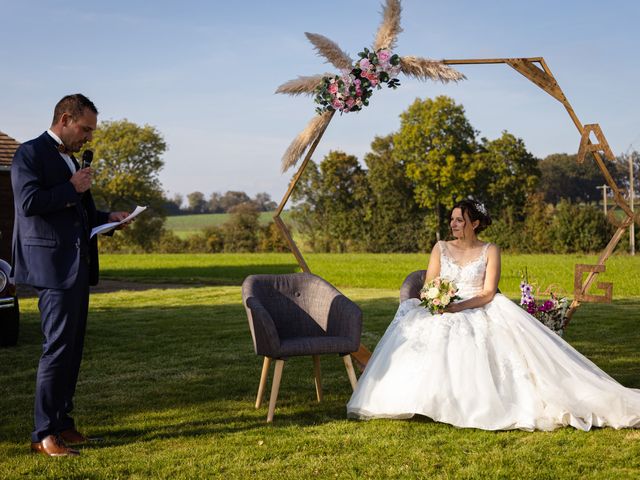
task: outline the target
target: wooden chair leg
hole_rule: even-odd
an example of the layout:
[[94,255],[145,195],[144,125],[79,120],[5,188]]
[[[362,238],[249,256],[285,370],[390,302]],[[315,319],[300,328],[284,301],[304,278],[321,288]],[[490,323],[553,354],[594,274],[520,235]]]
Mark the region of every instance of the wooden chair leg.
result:
[[353,390],[355,390],[357,384],[357,380],[352,361],[350,355],[345,355],[344,354],[343,359],[349,380],[351,384]]
[[273,420],[275,409],[277,399],[284,365],[284,360],[278,359],[275,364],[274,374],[269,405],[268,415],[267,418],[267,422],[272,422]]
[[271,362],[270,358],[265,356],[264,358],[261,376],[258,390],[257,395],[255,406],[256,409],[260,408],[263,400],[268,374]]
[[317,398],[317,402],[321,402],[323,398],[322,387],[321,382],[320,355],[313,355],[314,371],[315,383]]

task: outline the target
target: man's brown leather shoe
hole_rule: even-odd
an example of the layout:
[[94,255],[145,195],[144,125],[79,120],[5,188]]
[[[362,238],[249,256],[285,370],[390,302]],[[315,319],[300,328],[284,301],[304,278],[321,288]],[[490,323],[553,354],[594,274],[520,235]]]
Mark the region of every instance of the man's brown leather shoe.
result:
[[61,456],[76,456],[81,453],[77,450],[67,447],[63,440],[58,435],[49,435],[40,442],[32,442],[31,447],[31,451],[35,453],[41,453],[45,455],[54,457]]
[[68,429],[59,433],[59,435],[63,441],[67,444],[81,444],[86,443],[91,440],[74,428],[71,429]]

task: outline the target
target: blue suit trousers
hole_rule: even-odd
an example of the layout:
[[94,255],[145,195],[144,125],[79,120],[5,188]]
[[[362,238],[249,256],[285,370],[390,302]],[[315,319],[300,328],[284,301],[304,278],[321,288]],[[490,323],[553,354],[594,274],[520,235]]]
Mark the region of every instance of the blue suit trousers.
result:
[[89,297],[89,270],[88,257],[83,255],[80,259],[80,264],[75,282],[69,289],[37,288],[43,337],[42,354],[39,362],[37,374],[34,412],[35,428],[32,434],[32,442],[40,442],[44,437],[75,427],[74,421],[70,414],[73,409],[73,400],[82,357],[87,320]]

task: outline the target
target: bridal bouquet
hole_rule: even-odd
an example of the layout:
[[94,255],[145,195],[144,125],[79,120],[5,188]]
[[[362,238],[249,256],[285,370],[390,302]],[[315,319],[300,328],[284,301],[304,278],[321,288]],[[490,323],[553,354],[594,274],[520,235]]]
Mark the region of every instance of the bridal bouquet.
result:
[[368,105],[368,99],[372,94],[374,88],[380,89],[382,84],[395,89],[399,85],[399,81],[396,77],[400,72],[400,57],[387,49],[381,49],[375,52],[366,49],[358,54],[360,58],[351,71],[344,70],[342,75],[324,77],[315,92],[315,102],[321,106],[315,109],[320,114],[326,111],[337,110],[344,113],[359,110]]
[[521,298],[520,305],[529,313],[550,329],[562,337],[562,335],[566,321],[566,314],[569,307],[569,300],[565,297],[559,297],[551,291],[549,299],[542,302],[536,302],[533,290],[533,286],[525,279],[520,282]]
[[433,314],[441,314],[450,303],[461,298],[457,294],[458,289],[454,282],[445,278],[437,277],[424,285],[420,292],[420,297],[421,301],[420,305],[428,309]]

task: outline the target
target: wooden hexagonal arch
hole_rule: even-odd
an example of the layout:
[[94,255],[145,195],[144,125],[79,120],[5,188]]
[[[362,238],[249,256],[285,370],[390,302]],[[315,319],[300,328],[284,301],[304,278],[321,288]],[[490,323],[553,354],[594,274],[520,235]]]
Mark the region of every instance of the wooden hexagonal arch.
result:
[[[582,164],[587,153],[592,153],[595,160],[614,196],[614,200],[626,216],[615,224],[618,228],[594,265],[579,264],[575,265],[574,282],[574,297],[567,314],[567,324],[581,302],[611,302],[612,283],[598,283],[597,287],[605,292],[601,296],[588,293],[598,274],[606,271],[605,263],[616,247],[625,231],[634,221],[634,213],[628,202],[626,201],[604,162],[603,157],[611,161],[616,160],[598,123],[583,126],[546,63],[543,57],[526,58],[461,59],[441,60],[444,65],[494,64],[506,64],[520,73],[544,91],[563,104],[580,135],[577,161]],[[287,227],[281,218],[281,214],[316,148],[323,136],[335,112],[328,112],[326,120],[308,149],[303,161],[294,176],[273,217],[291,249],[301,269],[305,272],[311,271]],[[362,344],[360,350],[352,356],[361,364],[365,366],[371,353]],[[595,137],[595,143],[591,138],[592,133]]]

